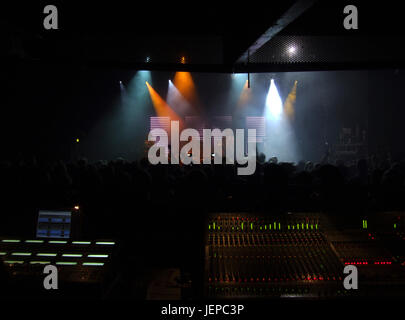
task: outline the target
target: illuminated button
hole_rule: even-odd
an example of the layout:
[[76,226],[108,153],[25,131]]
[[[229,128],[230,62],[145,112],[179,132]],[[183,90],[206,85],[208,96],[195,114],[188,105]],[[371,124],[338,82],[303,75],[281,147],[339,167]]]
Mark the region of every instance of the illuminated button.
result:
[[5,263],[10,264],[22,264],[25,262],[23,261],[9,260],[4,261]]
[[57,256],[57,253],[37,253],[37,256],[54,257]]
[[44,243],[44,240],[25,240],[26,243]]
[[48,261],[30,261],[30,264],[49,264],[52,262]]
[[79,245],[89,245],[92,243],[89,241],[72,241],[72,244]]
[[77,265],[77,262],[56,262],[56,265]]
[[115,242],[111,242],[99,241],[101,242],[96,242],[96,245],[115,245]]

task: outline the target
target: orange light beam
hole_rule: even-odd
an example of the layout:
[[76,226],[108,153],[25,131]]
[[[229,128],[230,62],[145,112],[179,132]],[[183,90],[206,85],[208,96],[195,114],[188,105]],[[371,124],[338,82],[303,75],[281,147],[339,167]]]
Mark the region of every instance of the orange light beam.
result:
[[287,97],[284,103],[284,111],[287,116],[290,120],[294,120],[295,114],[295,107],[296,97],[297,81],[295,81],[293,87]]
[[251,92],[249,88],[248,87],[248,80],[246,80],[241,93],[239,97],[238,104],[239,107],[245,105],[248,101],[250,97],[250,92]]
[[198,98],[197,93],[194,82],[190,73],[191,72],[176,72],[175,77],[174,75],[173,83],[185,99],[189,101],[190,103],[194,105],[198,102]]
[[172,110],[172,109],[165,101],[153,88],[146,80],[146,83],[152,102],[156,112],[157,116],[166,117],[170,117],[171,122],[172,121],[178,121],[180,122],[180,126],[182,125],[182,121],[181,117]]

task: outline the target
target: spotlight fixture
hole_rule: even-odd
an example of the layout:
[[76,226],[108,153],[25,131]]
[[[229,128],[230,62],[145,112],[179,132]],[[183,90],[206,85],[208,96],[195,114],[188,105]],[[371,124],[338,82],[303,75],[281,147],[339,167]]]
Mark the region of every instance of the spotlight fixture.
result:
[[151,59],[150,56],[147,56],[145,60],[147,64],[148,63],[152,60]]
[[186,63],[186,59],[185,56],[181,56],[180,61],[181,64],[185,64]]
[[295,54],[297,49],[296,48],[295,46],[292,46],[288,48],[288,53],[291,55]]

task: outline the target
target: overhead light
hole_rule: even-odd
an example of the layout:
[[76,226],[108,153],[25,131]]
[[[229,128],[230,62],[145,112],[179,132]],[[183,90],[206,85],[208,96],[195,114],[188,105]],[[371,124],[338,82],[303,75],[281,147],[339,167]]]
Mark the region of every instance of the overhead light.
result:
[[292,55],[293,54],[295,54],[297,49],[296,48],[295,46],[292,46],[288,48],[288,53]]

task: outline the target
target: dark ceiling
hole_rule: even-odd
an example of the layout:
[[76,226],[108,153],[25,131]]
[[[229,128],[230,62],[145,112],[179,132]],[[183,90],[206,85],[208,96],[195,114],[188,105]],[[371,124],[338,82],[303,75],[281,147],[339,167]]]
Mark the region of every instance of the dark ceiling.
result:
[[[29,63],[77,63],[87,65],[158,69],[166,69],[194,67],[200,71],[232,71],[247,68],[245,64],[239,65],[235,62],[267,30],[275,25],[280,18],[296,1],[285,0],[281,1],[250,1],[220,5],[219,1],[161,3],[157,2],[129,2],[117,1],[105,3],[98,2],[76,3],[69,1],[55,2],[59,15],[59,30],[43,30],[43,8],[48,2],[14,3],[3,6],[0,14],[1,34],[4,44],[3,57]],[[272,38],[249,62],[256,65],[254,71],[265,71],[281,64],[290,69],[298,69],[303,66],[317,68],[321,62],[326,68],[335,62],[343,63],[351,61],[351,47],[357,63],[361,62],[358,57],[365,57],[366,63],[370,62],[365,51],[383,47],[376,42],[372,48],[365,48],[363,43],[373,42],[377,38],[396,37],[395,47],[402,46],[404,31],[397,1],[384,1],[384,5],[366,1],[350,1],[359,9],[359,30],[347,30],[343,28],[343,9],[348,1],[334,0],[319,0],[306,11]],[[283,48],[285,38],[293,42],[297,36],[308,54],[310,45],[323,47],[314,53],[311,47],[311,60],[305,55],[292,61],[275,58]],[[401,50],[392,50],[390,55],[375,51],[374,55],[388,65],[403,63],[404,56]],[[337,62],[334,56],[330,59],[324,56],[333,52],[338,57],[340,49],[345,58]],[[340,45],[334,47],[322,48],[331,44],[331,39]],[[185,56],[185,65],[180,64],[181,56]],[[317,42],[310,41],[314,35]],[[359,48],[352,47],[358,42]],[[288,62],[294,62],[292,67]]]

